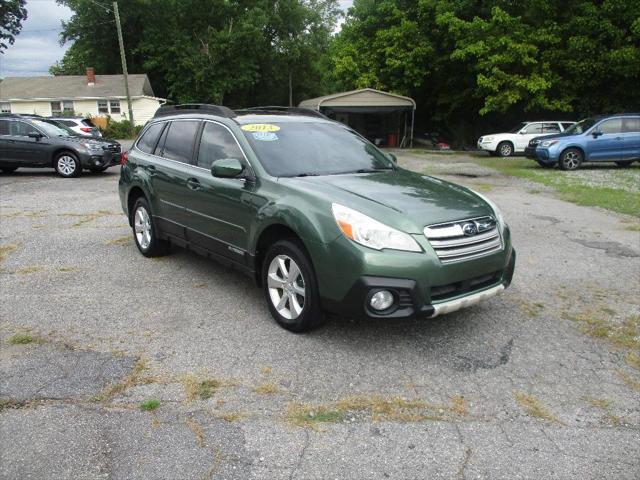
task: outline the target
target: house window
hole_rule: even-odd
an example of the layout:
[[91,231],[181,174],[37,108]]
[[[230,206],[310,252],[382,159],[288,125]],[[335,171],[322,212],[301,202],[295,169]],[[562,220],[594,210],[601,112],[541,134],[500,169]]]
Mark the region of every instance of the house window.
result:
[[98,112],[101,114],[120,114],[121,112],[120,100],[116,99],[109,100],[97,100],[98,108]]
[[73,101],[54,101],[50,102],[51,110],[53,116],[64,114],[74,114],[74,105]]
[[108,102],[105,100],[98,100],[98,112],[101,113],[107,114],[109,113],[109,109]]
[[11,106],[9,102],[4,102],[0,103],[0,113],[11,113]]
[[110,100],[109,104],[111,113],[113,114],[117,114],[121,113],[120,101],[118,100]]

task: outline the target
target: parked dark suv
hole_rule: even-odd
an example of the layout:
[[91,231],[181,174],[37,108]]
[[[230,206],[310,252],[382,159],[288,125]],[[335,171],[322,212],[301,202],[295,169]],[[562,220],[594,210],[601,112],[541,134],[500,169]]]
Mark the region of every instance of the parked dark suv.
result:
[[77,136],[73,131],[55,121],[36,116],[26,116],[12,114],[0,116],[0,170],[6,173],[21,167],[41,167],[54,168],[58,174],[64,177],[76,177],[81,174],[83,168],[96,172],[105,171],[109,166],[119,163],[121,148],[119,142]]
[[313,111],[301,109],[232,111],[222,106],[191,105],[160,108],[123,160],[119,189],[122,206],[131,224],[136,245],[144,256],[163,255],[170,244],[186,247],[251,275],[262,287],[271,314],[280,325],[292,331],[303,331],[321,323],[325,310],[347,315],[383,319],[416,316],[431,317],[463,308],[500,293],[511,281],[516,261],[509,230],[497,207],[489,200],[467,188],[398,167],[391,155],[385,154],[354,131]]

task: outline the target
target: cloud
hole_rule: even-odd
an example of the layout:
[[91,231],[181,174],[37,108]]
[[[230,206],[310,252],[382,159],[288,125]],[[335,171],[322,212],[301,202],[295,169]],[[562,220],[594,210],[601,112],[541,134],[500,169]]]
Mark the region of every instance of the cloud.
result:
[[66,7],[56,4],[55,0],[27,0],[27,6],[28,18],[23,24],[22,30],[16,38],[14,43],[0,57],[0,77],[21,76],[48,75],[48,70],[51,65],[62,58],[69,44],[63,46],[59,45],[59,34],[62,29],[61,21],[69,19],[72,15],[72,11]]

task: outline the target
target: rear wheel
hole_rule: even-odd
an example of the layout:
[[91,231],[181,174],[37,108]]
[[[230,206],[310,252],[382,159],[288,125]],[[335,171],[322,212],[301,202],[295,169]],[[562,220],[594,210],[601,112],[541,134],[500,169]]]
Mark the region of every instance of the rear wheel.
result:
[[617,166],[622,167],[628,167],[633,163],[633,159],[632,161],[617,161],[615,162]]
[[324,315],[321,309],[317,284],[314,269],[302,245],[294,239],[279,240],[271,246],[266,253],[262,267],[262,282],[266,301],[272,316],[281,327],[293,332],[302,332],[310,330],[320,325],[324,319]]
[[577,149],[573,148],[569,148],[562,153],[559,161],[559,165],[562,170],[577,170],[583,161],[583,155],[581,151]]
[[19,167],[0,167],[0,169],[3,173],[8,174],[14,172]]
[[500,157],[507,157],[511,156],[514,152],[514,148],[512,143],[507,141],[506,141],[499,143],[496,152]]
[[168,243],[158,238],[156,230],[148,203],[144,197],[139,197],[135,203],[132,212],[132,226],[135,243],[141,253],[147,257],[155,257],[165,255],[168,250]]
[[57,156],[54,161],[54,167],[57,173],[61,176],[65,178],[70,178],[79,176],[82,172],[82,168],[78,159],[76,155],[71,152],[63,152]]

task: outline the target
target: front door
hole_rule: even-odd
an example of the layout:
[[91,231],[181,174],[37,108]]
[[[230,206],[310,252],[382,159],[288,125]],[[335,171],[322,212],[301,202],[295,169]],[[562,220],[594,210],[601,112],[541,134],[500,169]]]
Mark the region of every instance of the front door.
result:
[[248,170],[250,167],[233,134],[224,125],[211,121],[205,121],[197,156],[197,168],[194,168],[189,183],[191,190],[187,210],[190,216],[187,236],[190,241],[212,252],[244,265],[249,265],[248,246],[249,228],[255,213],[261,204],[255,194],[256,183],[242,178],[216,178],[211,175],[211,165],[216,160],[228,158],[238,159]]
[[519,152],[524,151],[528,144],[530,140],[534,138],[543,134],[542,123],[538,122],[527,124],[516,137],[515,142],[515,150]]
[[[20,120],[13,119],[9,121],[10,134],[6,139],[9,144],[9,149],[14,160],[16,166],[28,167],[31,166],[43,166],[51,164],[48,155],[50,140],[44,134],[28,123]],[[40,135],[39,138],[29,137],[30,133]]]
[[622,118],[614,118],[603,121],[594,127],[587,140],[587,154],[588,160],[595,161],[614,161],[622,159],[624,146],[622,131]]

